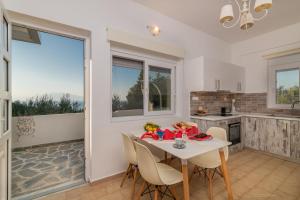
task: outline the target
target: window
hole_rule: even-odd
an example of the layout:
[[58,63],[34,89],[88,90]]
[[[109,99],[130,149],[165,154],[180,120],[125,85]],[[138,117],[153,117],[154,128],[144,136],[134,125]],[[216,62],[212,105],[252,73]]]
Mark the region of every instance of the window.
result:
[[149,69],[149,104],[148,102],[149,111],[158,111],[171,110],[171,69],[162,68],[158,67],[150,66]]
[[295,101],[299,101],[299,69],[285,69],[283,70],[276,70],[276,104],[291,104]]
[[[269,75],[268,98],[268,107],[275,108],[290,109],[292,104],[300,100],[299,94],[300,88],[300,62],[290,62],[290,64],[281,64],[279,61],[287,63],[288,57],[282,61],[275,60],[277,65],[269,66]],[[298,108],[298,105],[294,106]]]
[[166,114],[174,113],[174,73],[175,67],[169,63],[154,60],[146,58],[126,55],[122,56],[124,54],[117,53],[113,53],[112,60],[112,117],[122,117]]
[[143,109],[144,106],[143,101],[143,91],[144,71],[143,69],[145,64],[141,61],[132,60],[124,58],[117,57],[113,56],[112,73],[112,114],[113,117],[130,116],[136,116],[144,114]]

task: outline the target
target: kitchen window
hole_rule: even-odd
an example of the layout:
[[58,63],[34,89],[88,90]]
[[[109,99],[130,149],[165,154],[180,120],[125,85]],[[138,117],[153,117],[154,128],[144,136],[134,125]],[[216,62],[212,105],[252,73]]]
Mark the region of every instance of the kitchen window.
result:
[[155,115],[170,114],[174,114],[175,88],[174,76],[175,70],[175,65],[168,62],[145,57],[137,56],[115,52],[112,52],[112,78],[111,82],[112,88],[112,118],[122,117],[143,116]]
[[268,101],[268,107],[275,108],[290,109],[292,104],[296,102],[295,108],[299,107],[298,101],[300,100],[299,92],[300,90],[300,62],[290,62],[292,63],[274,65],[269,67],[269,78]]

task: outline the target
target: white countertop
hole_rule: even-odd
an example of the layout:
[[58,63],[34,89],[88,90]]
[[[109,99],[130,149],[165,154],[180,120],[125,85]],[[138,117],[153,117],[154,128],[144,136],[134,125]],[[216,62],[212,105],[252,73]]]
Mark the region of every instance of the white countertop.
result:
[[300,121],[300,118],[295,117],[286,115],[278,116],[272,116],[271,114],[263,113],[236,113],[231,116],[220,116],[216,115],[198,116],[190,116],[191,119],[199,119],[203,120],[216,121],[232,119],[242,117],[244,116],[249,117],[259,117],[263,118],[280,119],[289,120]]

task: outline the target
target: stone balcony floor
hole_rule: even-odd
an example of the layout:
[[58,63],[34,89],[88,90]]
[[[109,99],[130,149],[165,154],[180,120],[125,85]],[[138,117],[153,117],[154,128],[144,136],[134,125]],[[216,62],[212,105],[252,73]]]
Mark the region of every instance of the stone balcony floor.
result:
[[84,143],[82,139],[81,141],[77,141],[54,144],[22,149],[23,150],[12,151],[12,196],[15,197],[22,195],[27,194],[62,184],[66,184],[73,181],[84,180]]

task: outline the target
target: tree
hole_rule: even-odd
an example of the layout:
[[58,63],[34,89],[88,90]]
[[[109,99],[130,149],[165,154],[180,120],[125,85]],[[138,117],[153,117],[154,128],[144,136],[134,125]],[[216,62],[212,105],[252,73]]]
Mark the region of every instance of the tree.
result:
[[140,71],[139,77],[135,85],[130,88],[126,97],[127,101],[127,109],[143,109],[143,94],[142,90],[143,86],[143,70]]
[[22,102],[18,100],[13,102],[12,105],[12,112],[13,116],[22,116],[43,115],[53,114],[66,113],[72,113],[83,112],[83,109],[78,101],[71,101],[70,96],[69,94],[65,94],[64,93],[59,102],[52,99],[54,98],[46,94],[45,95],[33,97],[27,100]]
[[279,86],[277,89],[277,93],[276,100],[277,104],[292,104],[294,101],[299,100],[299,86],[295,86],[288,88],[284,88],[283,86]]
[[171,82],[170,77],[161,75],[161,73],[159,72],[157,72],[155,77],[151,77],[149,81],[150,82],[149,89],[149,101],[153,104],[153,108],[156,109],[168,108],[170,106],[171,100],[170,96],[171,86]]

